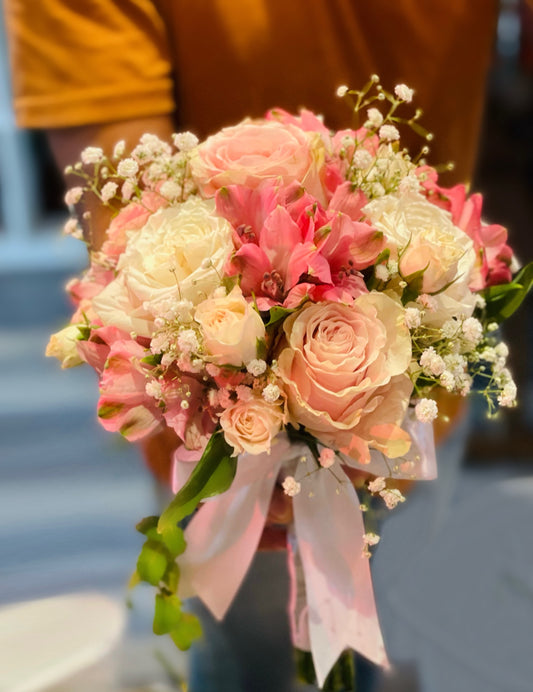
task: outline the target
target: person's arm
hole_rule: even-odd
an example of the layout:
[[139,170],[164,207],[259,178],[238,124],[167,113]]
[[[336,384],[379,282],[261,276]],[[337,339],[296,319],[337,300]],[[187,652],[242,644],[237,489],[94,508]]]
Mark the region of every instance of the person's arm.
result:
[[[164,140],[169,141],[175,129],[170,115],[161,115],[118,122],[63,128],[50,128],[46,132],[55,161],[63,172],[68,165],[72,165],[79,160],[81,152],[86,146],[97,146],[102,148],[107,155],[111,154],[116,143],[125,139],[127,150],[132,149],[137,143],[143,133],[155,134]],[[99,250],[105,238],[105,232],[110,220],[109,210],[101,205],[95,197],[84,195],[77,210],[81,219],[84,211],[90,211],[91,215],[90,223],[83,223],[90,250]],[[81,180],[74,175],[64,176],[67,187],[79,185]]]

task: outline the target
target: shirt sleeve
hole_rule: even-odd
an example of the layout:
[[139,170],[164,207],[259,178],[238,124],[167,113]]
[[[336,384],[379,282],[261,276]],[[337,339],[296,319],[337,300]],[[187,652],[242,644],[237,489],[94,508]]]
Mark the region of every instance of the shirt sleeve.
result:
[[41,0],[4,0],[12,81],[14,110],[18,126],[33,128],[54,128],[110,122],[171,113],[174,109],[172,70],[165,26],[152,0]]

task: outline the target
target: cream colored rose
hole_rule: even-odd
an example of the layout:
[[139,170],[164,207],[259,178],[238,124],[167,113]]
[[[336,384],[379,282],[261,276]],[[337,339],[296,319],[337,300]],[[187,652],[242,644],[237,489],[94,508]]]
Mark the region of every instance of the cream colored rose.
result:
[[236,184],[254,188],[267,179],[276,179],[287,185],[297,179],[312,194],[322,201],[324,197],[321,180],[324,173],[325,153],[323,141],[317,133],[305,132],[297,126],[276,121],[247,119],[235,126],[223,129],[198,146],[191,160],[191,173],[205,196],[212,196],[221,187]]
[[151,336],[154,329],[152,320],[159,315],[172,315],[173,306],[184,300],[190,301],[195,305],[205,299],[220,283],[219,277],[233,246],[231,239],[232,228],[228,222],[216,214],[213,201],[191,196],[185,203],[156,211],[141,229],[130,233],[127,246],[117,265],[118,275],[93,301],[94,308],[104,324],[116,326],[128,332],[132,331],[142,336]]
[[399,265],[402,275],[407,276],[424,269],[422,290],[425,294],[439,291],[460,277],[469,279],[474,267],[475,255],[472,241],[466,233],[452,223],[451,214],[433,204],[417,192],[410,191],[400,195],[387,195],[372,201],[364,207],[364,211],[374,226],[386,236],[392,259],[399,259]]
[[291,423],[304,427],[327,446],[337,449],[363,463],[370,462],[370,447],[383,451],[387,456],[396,457],[406,453],[410,445],[410,437],[400,429],[412,390],[412,384],[406,372],[411,360],[411,340],[405,324],[404,311],[399,302],[384,293],[372,292],[358,297],[351,306],[338,303],[307,304],[300,311],[289,316],[284,323],[285,339],[279,350],[277,374],[284,386]]
[[204,336],[204,346],[214,362],[220,365],[224,364],[238,366],[248,363],[257,357],[257,340],[265,338],[265,329],[263,321],[251,304],[246,301],[239,286],[235,286],[228,296],[220,297],[214,297],[204,301],[197,306],[194,318],[200,325]]
[[77,325],[72,324],[66,327],[55,334],[52,335],[46,349],[45,356],[54,357],[61,361],[61,367],[65,369],[79,365],[84,362],[78,353],[77,344],[79,340],[80,333]]
[[235,455],[245,452],[255,455],[270,451],[272,441],[281,429],[284,419],[284,414],[282,408],[274,404],[267,403],[261,398],[253,397],[247,401],[239,400],[224,411],[220,417],[220,422],[226,441],[235,449]]

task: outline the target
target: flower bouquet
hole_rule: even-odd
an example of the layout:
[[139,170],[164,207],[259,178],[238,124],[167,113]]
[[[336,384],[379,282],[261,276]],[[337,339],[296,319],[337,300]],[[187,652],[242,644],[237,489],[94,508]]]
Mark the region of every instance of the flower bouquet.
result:
[[[297,117],[279,109],[224,129],[200,143],[190,132],[174,135],[173,146],[147,133],[128,155],[121,141],[109,158],[99,148],[88,147],[68,173],[78,174],[82,183],[66,193],[69,205],[90,193],[115,213],[102,248],[92,252],[89,270],[67,286],[77,308],[69,326],[51,338],[47,354],[59,357],[66,368],[86,361],[99,373],[98,417],[103,427],[136,441],[167,426],[178,434],[172,472],[175,497],[159,517],[143,518],[137,529],[146,536],[134,577],[156,588],[154,632],[167,633],[183,649],[200,634],[198,620],[182,609],[181,598],[198,595],[217,618],[223,618],[249,567],[260,540],[275,486],[292,498],[294,519],[286,534],[292,587],[289,613],[295,647],[311,653],[319,687],[345,649],[355,649],[374,662],[387,664],[373,596],[368,556],[380,537],[365,527],[363,503],[350,481],[356,471],[365,472],[364,492],[391,508],[404,500],[398,480],[431,479],[437,474],[431,421],[437,419],[439,390],[465,398],[473,387],[487,399],[490,414],[498,406],[515,406],[516,388],[506,364],[508,349],[498,338],[498,324],[519,306],[533,280],[532,264],[518,272],[504,227],[483,223],[481,195],[468,195],[464,185],[441,187],[436,169],[424,164],[431,136],[419,124],[420,111],[404,117],[413,91],[403,84],[388,94],[374,77],[361,91],[338,88],[354,113],[354,129],[331,132],[316,115],[304,109]],[[400,147],[400,127],[412,127],[425,141],[416,157]],[[81,236],[77,220],[71,219],[65,230]]]

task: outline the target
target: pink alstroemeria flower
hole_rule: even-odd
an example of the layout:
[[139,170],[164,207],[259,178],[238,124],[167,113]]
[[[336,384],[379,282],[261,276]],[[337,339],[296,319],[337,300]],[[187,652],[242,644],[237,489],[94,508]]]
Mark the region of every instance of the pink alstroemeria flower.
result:
[[157,430],[162,423],[162,415],[156,401],[146,393],[146,374],[151,368],[142,361],[146,354],[145,348],[131,339],[120,339],[111,343],[105,367],[100,380],[100,397],[97,406],[99,421],[106,430],[120,433],[130,441],[136,441]]
[[165,404],[164,418],[168,426],[172,428],[183,442],[184,449],[194,451],[203,451],[208,440],[215,428],[217,419],[208,403],[205,385],[193,376],[170,370],[162,382],[162,397]]
[[360,270],[370,266],[384,247],[383,235],[361,220],[365,197],[353,191],[350,182],[341,187],[326,210],[297,183],[286,187],[277,187],[270,182],[254,190],[239,186],[230,186],[219,191],[216,196],[217,212],[230,221],[236,230],[234,240],[236,250],[226,269],[228,275],[239,274],[241,278],[240,288],[246,296],[254,295],[260,310],[266,310],[276,304],[291,307],[298,304],[306,297],[316,301],[325,299],[349,302],[367,290]]

